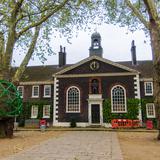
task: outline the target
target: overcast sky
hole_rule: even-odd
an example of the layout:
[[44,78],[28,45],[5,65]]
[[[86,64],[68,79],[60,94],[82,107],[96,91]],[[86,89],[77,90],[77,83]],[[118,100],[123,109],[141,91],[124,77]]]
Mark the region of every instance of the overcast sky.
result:
[[[102,41],[103,55],[104,58],[114,61],[126,61],[131,60],[131,52],[130,54],[131,42],[133,40],[135,40],[136,49],[137,53],[137,59],[140,60],[151,60],[152,56],[149,38],[146,38],[145,34],[141,31],[137,31],[133,33],[129,32],[126,28],[121,28],[117,26],[109,25],[106,24],[99,27],[96,27],[97,32],[99,32],[101,36]],[[88,50],[91,45],[91,35],[94,31],[95,28],[93,28],[93,32],[89,32],[79,31],[78,36],[71,39],[71,45],[67,42],[66,38],[62,37],[63,38],[58,38],[58,35],[56,38],[52,38],[51,44],[53,45],[52,47],[55,53],[58,53],[55,55],[47,57],[49,59],[43,64],[47,65],[58,64],[58,58],[59,46],[61,45],[66,48],[67,56],[67,63],[70,64],[75,63],[89,56],[89,50]],[[35,59],[30,61],[29,65],[42,65],[42,64],[36,57]],[[14,65],[20,65],[20,60],[24,57],[21,55],[19,56],[14,58],[16,62]]]

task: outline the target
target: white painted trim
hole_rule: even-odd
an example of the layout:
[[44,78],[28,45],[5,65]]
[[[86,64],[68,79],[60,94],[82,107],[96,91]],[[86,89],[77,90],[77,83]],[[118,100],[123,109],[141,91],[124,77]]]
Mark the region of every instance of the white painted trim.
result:
[[62,70],[56,73],[55,75],[62,74],[79,66],[85,63],[94,59],[99,60],[100,61],[111,65],[125,70],[131,72],[140,73],[138,71],[125,66],[109,60],[102,58],[98,56],[94,55],[95,56],[91,56],[77,63]]
[[140,81],[152,81],[153,83],[153,78],[140,78]]
[[18,84],[23,85],[35,85],[48,84],[54,84],[54,82],[52,81],[27,81],[25,82],[21,82]]
[[[80,113],[80,103],[81,105],[80,101],[81,97],[80,89],[76,86],[71,86],[67,89],[66,94],[66,113]],[[68,111],[68,91],[72,88],[76,88],[78,90],[79,94],[79,101],[78,99],[79,103],[79,111]]]
[[[127,113],[127,103],[126,90],[122,85],[116,85],[112,87],[111,90],[111,113]],[[112,92],[114,88],[116,88],[117,87],[121,87],[124,91],[125,105],[125,111],[113,111],[113,101]]]
[[[44,96],[42,97],[46,98],[50,98],[51,97],[51,85],[44,85],[44,94],[43,93]],[[46,94],[45,90],[48,86],[50,90],[50,92],[49,90],[50,94],[49,95],[45,95]]]
[[60,75],[56,75],[56,77],[61,78],[74,78],[77,77],[75,78],[80,77],[102,77],[117,76],[124,76],[133,75],[137,75],[137,73],[129,72],[120,72],[118,73],[100,73],[86,74],[72,74]]
[[[39,85],[33,85],[32,88],[32,98],[39,98]],[[34,88],[37,87],[38,87],[38,95],[35,96],[34,93]]]
[[57,121],[58,115],[57,116],[58,112],[57,110],[58,108],[58,103],[59,97],[58,99],[59,85],[59,81],[55,76],[54,81],[54,93],[53,106],[54,106],[53,113],[53,124],[54,124],[58,123],[58,119]]
[[21,98],[23,98],[24,94],[24,86],[18,86],[17,88],[18,92],[20,87],[22,89],[22,93]]
[[92,123],[92,119],[91,110],[92,105],[96,104],[99,105],[100,109],[100,123],[98,125],[103,125],[103,99],[102,98],[98,98],[94,99],[90,98],[92,99],[88,99],[88,119],[89,125],[97,125],[95,123]]
[[[140,90],[140,81],[139,74],[137,74],[135,78],[134,76],[134,87],[135,93],[134,91],[135,97],[135,98],[140,100],[141,99]],[[142,116],[141,103],[139,103],[139,113],[138,118],[141,122],[142,124]]]
[[[145,96],[153,96],[153,82],[149,81],[145,81],[144,84],[144,90]],[[152,93],[146,93],[146,85],[147,83],[151,83]]]
[[[70,127],[70,122],[56,122],[58,123],[54,123],[53,126],[62,127]],[[89,126],[89,123],[84,123],[86,122],[82,123],[84,122],[76,122],[77,127],[85,127]]]
[[[146,112],[147,118],[155,118],[156,116],[155,111],[155,107],[154,103],[147,103],[146,106]],[[153,107],[153,111],[154,115],[150,116],[152,115],[148,115],[148,105],[152,105]]]

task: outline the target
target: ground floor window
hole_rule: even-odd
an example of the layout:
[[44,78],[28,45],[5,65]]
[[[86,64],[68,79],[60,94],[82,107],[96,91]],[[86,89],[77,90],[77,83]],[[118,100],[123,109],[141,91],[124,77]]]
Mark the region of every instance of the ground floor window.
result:
[[50,118],[50,105],[43,105],[43,118]]
[[111,98],[112,112],[115,113],[123,113],[127,111],[126,106],[126,93],[125,88],[119,85],[114,86],[111,90]]
[[155,108],[154,103],[149,103],[147,104],[146,105],[146,110],[147,118],[155,118]]
[[66,95],[66,112],[72,112],[72,113],[76,112],[80,112],[80,92],[79,88],[78,88],[74,86],[73,86],[69,88],[68,89]]
[[38,116],[38,105],[32,105],[31,112],[31,118],[37,118]]

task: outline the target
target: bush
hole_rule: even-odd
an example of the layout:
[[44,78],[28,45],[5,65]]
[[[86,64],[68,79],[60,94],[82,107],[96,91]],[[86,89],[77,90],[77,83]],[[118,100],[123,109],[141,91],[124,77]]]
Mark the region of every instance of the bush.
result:
[[138,99],[134,99],[130,98],[131,99],[127,99],[127,113],[112,113],[111,110],[111,100],[107,99],[105,99],[105,101],[103,103],[103,112],[104,122],[109,123],[110,123],[112,119],[137,119],[139,111],[139,105],[140,101]]
[[76,127],[77,126],[76,123],[75,119],[71,119],[70,126],[72,128]]

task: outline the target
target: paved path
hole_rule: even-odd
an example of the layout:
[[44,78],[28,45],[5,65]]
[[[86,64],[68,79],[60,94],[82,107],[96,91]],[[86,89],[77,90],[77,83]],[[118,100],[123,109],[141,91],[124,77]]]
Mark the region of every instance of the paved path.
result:
[[67,132],[57,138],[50,139],[44,142],[39,145],[33,147],[28,150],[22,152],[8,158],[2,160],[123,160],[119,145],[119,144],[116,133],[111,132],[97,131],[73,131],[71,132]]

